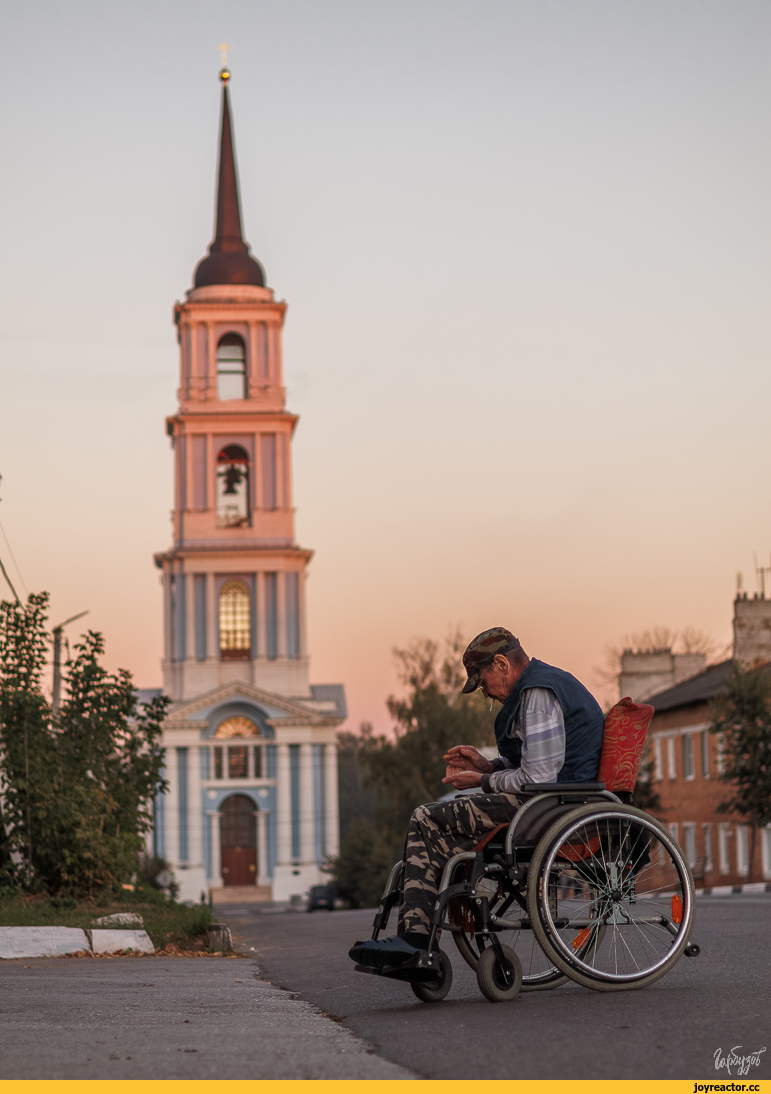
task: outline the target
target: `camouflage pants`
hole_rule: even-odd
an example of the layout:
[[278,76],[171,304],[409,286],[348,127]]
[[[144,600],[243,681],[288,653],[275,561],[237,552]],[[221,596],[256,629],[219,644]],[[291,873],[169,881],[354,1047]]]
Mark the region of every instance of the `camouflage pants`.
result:
[[408,830],[404,858],[405,866],[403,900],[399,914],[398,930],[427,934],[443,870],[448,860],[456,854],[470,850],[492,829],[511,820],[520,804],[515,796],[503,794],[466,795],[449,801],[420,806],[413,814]]

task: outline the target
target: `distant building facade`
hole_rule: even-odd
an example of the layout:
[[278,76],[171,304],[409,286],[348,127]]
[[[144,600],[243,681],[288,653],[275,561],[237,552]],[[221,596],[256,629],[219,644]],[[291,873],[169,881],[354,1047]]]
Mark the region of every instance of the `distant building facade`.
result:
[[[655,784],[662,806],[656,812],[683,848],[699,887],[735,886],[749,882],[750,829],[740,818],[718,812],[716,807],[730,795],[730,787],[718,779],[722,769],[719,739],[709,731],[711,701],[720,695],[732,673],[732,660],[708,667],[688,679],[646,698],[656,709],[649,731],[649,757],[653,759]],[[749,666],[771,661],[771,601],[761,597],[748,598],[745,594],[734,601],[734,658]],[[757,882],[759,869],[763,879],[771,880],[771,824],[758,831],[753,874]],[[624,673],[619,678],[623,690]]]
[[312,553],[295,543],[290,443],[298,419],[286,410],[282,371],[281,337],[286,308],[265,285],[264,272],[243,241],[228,92],[229,72],[222,70],[222,112],[215,240],[194,273],[194,286],[173,313],[180,347],[179,409],[166,423],[176,457],[172,548],[155,556],[164,588],[164,690],[173,701],[163,734],[169,790],[156,803],[153,849],[170,862],[183,899],[198,899],[203,890],[237,888],[241,899],[287,900],[323,880],[322,862],[338,850],[338,797],[336,731],[346,715],[343,685],[310,685],[305,602],[306,569]]

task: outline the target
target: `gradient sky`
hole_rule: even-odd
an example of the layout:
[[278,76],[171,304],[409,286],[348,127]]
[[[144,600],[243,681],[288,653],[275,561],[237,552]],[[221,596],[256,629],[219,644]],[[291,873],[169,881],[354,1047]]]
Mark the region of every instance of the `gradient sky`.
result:
[[364,718],[386,729],[385,697],[396,687],[391,647],[459,625],[468,636],[490,625],[509,625],[530,652],[592,681],[606,643],[655,624],[700,627],[727,643],[737,569],[753,591],[753,551],[769,561],[769,394],[771,7],[767,2],[692,0],[477,0],[321,0],[93,3],[30,2],[3,10],[0,316],[0,516],[19,568],[0,537],[0,555],[22,587],[52,591],[54,622],[89,607],[89,624],[105,632],[109,667],[125,666],[144,687],[160,684],[161,590],[151,554],[170,545],[171,457],[162,422],[174,410],[178,362],[171,315],[211,237],[219,99],[217,43],[228,41],[245,232],[278,297],[290,302],[283,340],[289,408],[302,415],[294,446],[298,541],[316,550],[308,583],[313,681],[346,683],[354,728]]

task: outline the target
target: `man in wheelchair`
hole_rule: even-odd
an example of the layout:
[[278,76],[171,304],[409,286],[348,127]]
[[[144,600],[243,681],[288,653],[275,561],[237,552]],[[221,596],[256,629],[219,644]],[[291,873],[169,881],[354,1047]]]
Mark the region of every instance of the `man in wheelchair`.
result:
[[474,747],[458,744],[447,753],[448,773],[444,781],[459,790],[481,788],[481,792],[418,807],[411,818],[405,845],[403,893],[396,936],[356,943],[348,954],[360,966],[397,968],[428,947],[431,917],[445,863],[455,855],[473,848],[496,827],[511,821],[521,803],[518,792],[524,784],[589,782],[597,777],[603,740],[603,712],[590,692],[571,674],[526,655],[518,639],[505,628],[495,626],[472,639],[462,658],[468,677],[463,690],[466,694],[480,687],[484,695],[503,704],[494,722],[499,755],[491,763]]

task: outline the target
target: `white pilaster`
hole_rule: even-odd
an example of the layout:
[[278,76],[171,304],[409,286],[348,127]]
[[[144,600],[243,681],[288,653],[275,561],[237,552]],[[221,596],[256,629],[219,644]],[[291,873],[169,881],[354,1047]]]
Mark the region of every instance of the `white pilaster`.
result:
[[300,858],[303,863],[310,863],[315,861],[314,790],[312,744],[304,743],[300,745]]
[[339,851],[338,766],[337,745],[328,743],[324,748],[325,803],[326,808],[325,827],[325,856],[336,856]]
[[220,826],[221,812],[216,811],[207,811],[207,816],[210,822],[211,850],[212,862],[210,884],[211,888],[221,888],[223,885],[221,870],[221,839]]
[[206,573],[206,606],[207,660],[218,660],[219,656],[218,641],[218,621],[215,573]]
[[201,804],[201,767],[200,748],[196,746],[188,747],[188,834],[189,862],[191,867],[203,866],[203,838]]
[[287,654],[286,598],[286,584],[285,573],[283,570],[279,570],[276,577],[277,583],[277,652],[278,658],[286,658]]
[[165,857],[174,869],[178,868],[179,860],[179,826],[178,803],[178,756],[175,748],[167,746],[165,750],[165,777],[168,783],[168,789],[165,795]]
[[277,744],[276,782],[277,808],[277,864],[286,865],[291,862],[291,794],[289,748],[287,744]]
[[[185,577],[186,587],[186,612],[185,627],[186,661],[195,661],[196,657],[195,626],[195,581],[193,573],[187,573]],[[190,491],[191,497],[188,507],[192,509],[192,485]],[[189,460],[192,466],[192,455]]]
[[267,871],[267,837],[266,826],[267,816],[266,812],[262,810],[256,811],[257,831],[257,877],[256,882],[258,886],[267,886],[269,882]]

